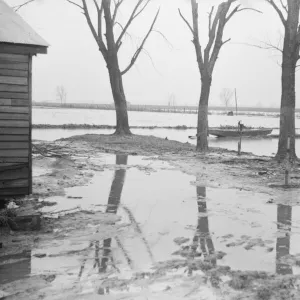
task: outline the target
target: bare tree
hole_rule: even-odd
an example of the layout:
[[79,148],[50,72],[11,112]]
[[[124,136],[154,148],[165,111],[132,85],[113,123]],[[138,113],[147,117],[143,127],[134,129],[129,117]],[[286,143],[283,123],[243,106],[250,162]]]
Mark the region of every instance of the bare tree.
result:
[[[131,133],[129,125],[126,98],[123,83],[123,77],[133,66],[144,49],[145,44],[152,32],[157,32],[163,36],[160,32],[154,29],[159,13],[159,8],[156,13],[150,26],[140,44],[137,48],[127,66],[122,71],[119,64],[119,52],[122,46],[124,37],[128,34],[128,30],[136,18],[142,14],[148,6],[151,0],[135,0],[136,2],[126,23],[122,25],[117,19],[120,8],[126,1],[122,0],[65,0],[80,9],[85,17],[91,32],[96,42],[97,46],[105,61],[108,71],[112,93],[114,101],[116,113],[116,129],[115,134],[120,134],[130,135]],[[96,26],[93,22],[88,5],[91,1],[97,16]],[[35,0],[30,0],[14,8],[17,10],[25,5],[34,1]],[[121,33],[117,36],[115,30],[117,27],[121,27]]]
[[238,0],[228,0],[223,2],[216,8],[213,6],[209,14],[208,21],[208,34],[209,40],[203,52],[199,36],[199,28],[198,5],[197,0],[190,0],[192,12],[192,26],[179,9],[179,14],[190,30],[193,36],[193,42],[195,49],[201,80],[201,90],[198,113],[197,136],[197,151],[208,151],[208,142],[207,138],[208,132],[208,104],[212,80],[212,76],[215,65],[221,49],[223,45],[230,41],[230,39],[224,40],[223,39],[224,30],[229,20],[237,13],[246,10],[253,10],[258,12],[259,11],[251,8],[241,8],[241,4],[234,5]]
[[65,87],[62,85],[58,86],[57,86],[56,90],[56,94],[57,102],[58,100],[61,104],[65,104],[66,103],[67,93]]
[[175,106],[176,105],[175,96],[173,93],[169,95],[168,106]]
[[223,88],[220,94],[220,97],[221,101],[225,106],[227,108],[233,95],[233,91],[231,89],[227,88]]
[[[125,0],[93,0],[94,8],[97,13],[97,26],[95,27],[92,21],[86,0],[80,0],[82,5],[72,2],[74,1],[66,0],[81,9],[85,17],[92,34],[106,63],[109,75],[111,88],[115,106],[117,124],[115,134],[131,134],[128,118],[126,98],[124,90],[122,76],[126,74],[132,67],[135,63],[143,49],[144,46],[153,29],[159,14],[159,9],[157,12],[152,22],[150,27],[138,48],[133,55],[127,67],[122,70],[120,69],[119,60],[119,51],[122,45],[123,39],[132,23],[146,8],[151,0],[138,0],[132,11],[128,20],[124,26],[117,22],[118,11]],[[115,29],[116,24],[122,28],[120,35],[116,38]],[[103,18],[105,21],[106,34],[103,34]],[[106,42],[103,40],[105,35]]]
[[281,0],[277,2],[273,0],[264,0],[271,5],[278,15],[284,28],[283,49],[276,47],[282,54],[282,62],[281,66],[282,70],[281,83],[282,89],[281,98],[280,121],[280,130],[278,148],[276,158],[280,161],[284,160],[287,154],[287,145],[288,137],[290,137],[290,151],[291,159],[296,159],[295,148],[295,102],[296,98],[295,91],[295,76],[297,65],[299,59],[300,35],[300,27],[299,20],[300,4],[300,0]]

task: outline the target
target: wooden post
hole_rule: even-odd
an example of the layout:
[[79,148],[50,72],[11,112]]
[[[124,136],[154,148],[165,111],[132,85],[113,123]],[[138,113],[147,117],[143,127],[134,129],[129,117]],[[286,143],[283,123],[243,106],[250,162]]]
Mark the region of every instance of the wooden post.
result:
[[242,129],[243,129],[239,121],[238,125],[238,129],[240,133],[240,139],[238,143],[238,155],[241,155],[241,151],[242,137]]
[[238,113],[237,102],[237,98],[236,87],[235,89],[235,96],[236,110],[236,116]]
[[288,186],[290,182],[290,136],[288,136],[287,143],[287,158],[285,174],[285,185]]

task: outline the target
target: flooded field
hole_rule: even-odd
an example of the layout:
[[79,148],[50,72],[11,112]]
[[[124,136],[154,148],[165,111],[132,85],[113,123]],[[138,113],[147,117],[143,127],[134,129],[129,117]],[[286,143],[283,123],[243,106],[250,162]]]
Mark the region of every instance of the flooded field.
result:
[[[40,291],[36,295],[54,295],[46,299],[180,299],[197,299],[201,296],[205,299],[218,299],[213,288],[203,284],[202,279],[206,271],[213,268],[228,269],[232,271],[255,271],[281,275],[300,275],[300,219],[299,200],[296,193],[290,191],[272,198],[267,194],[200,185],[201,179],[181,172],[168,163],[156,159],[122,154],[116,155],[101,154],[91,158],[93,165],[101,167],[101,171],[93,171],[93,177],[90,183],[84,186],[67,188],[65,196],[54,196],[46,199],[56,205],[42,208],[42,213],[51,218],[64,218],[65,214],[77,212],[73,218],[76,230],[63,224],[53,229],[56,238],[37,241],[34,247],[21,254],[0,258],[0,293],[20,293],[11,299],[42,299],[27,293],[32,279],[37,278],[38,282],[42,280]],[[219,275],[221,282],[226,283],[228,277]]]
[[[67,138],[75,135],[94,134],[112,134],[114,130],[102,129],[76,129],[72,130],[68,129],[33,129],[33,139],[51,141],[62,138]],[[242,151],[246,152],[250,152],[256,155],[260,155],[273,156],[276,152],[278,145],[278,138],[244,138],[242,144]],[[188,136],[195,135],[195,129],[182,130],[170,129],[133,129],[132,132],[136,134],[148,136],[150,135],[162,138],[166,138],[184,143],[187,142],[196,145],[196,140],[189,139]],[[209,145],[212,147],[217,147],[237,151],[238,145],[238,139],[234,138],[232,139],[228,139],[209,137]],[[300,158],[300,139],[296,139],[296,153]],[[279,131],[274,130],[274,134]]]
[[[107,125],[115,125],[115,111],[103,110],[83,109],[43,108],[33,107],[33,124],[61,124],[84,124]],[[131,126],[172,126],[185,125],[194,127],[197,123],[197,114],[171,113],[139,112],[130,111],[128,113]],[[278,113],[267,113],[263,115],[252,113],[254,114],[244,115],[232,116],[222,115],[211,112],[208,117],[210,127],[216,127],[222,125],[232,125],[236,126],[240,120],[247,126],[260,127],[275,128],[279,128],[279,120]],[[300,114],[296,113],[296,128],[300,128],[300,120],[297,116],[300,116]]]
[[[60,125],[67,124],[115,125],[115,112],[106,110],[72,109],[33,108],[33,124],[40,124]],[[164,113],[142,112],[129,112],[130,122],[131,126],[169,126],[173,127],[183,125],[192,127],[196,126],[197,114]],[[279,121],[278,114],[273,113],[269,113],[265,115],[253,114],[248,115],[232,116],[213,114],[209,115],[209,123],[212,127],[224,125],[236,125],[241,120],[246,126],[274,128],[272,134],[278,134]],[[64,129],[33,129],[33,138],[36,139],[52,141],[57,139],[70,137],[71,136],[85,134],[111,134],[114,130],[106,129],[76,129],[72,130]],[[158,137],[179,141],[184,143],[188,142],[193,144],[197,141],[187,138],[196,134],[196,129],[179,130],[173,129],[147,129],[135,128],[131,131],[136,134],[145,135],[152,135]],[[251,152],[256,155],[262,155],[271,156],[275,154],[278,146],[278,138],[272,138],[262,139],[244,138],[242,145],[242,151],[247,152]],[[237,150],[238,139],[218,139],[210,136],[209,141],[211,147],[218,147],[230,150]],[[300,139],[296,139],[296,151],[298,156],[300,156]],[[300,123],[300,119],[296,117],[296,123],[297,133],[299,133]]]

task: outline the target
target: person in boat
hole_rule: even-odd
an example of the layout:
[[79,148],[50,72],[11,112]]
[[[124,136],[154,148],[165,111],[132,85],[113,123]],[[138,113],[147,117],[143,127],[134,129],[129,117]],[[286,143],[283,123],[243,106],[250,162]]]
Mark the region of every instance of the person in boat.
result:
[[242,121],[239,121],[238,124],[238,130],[240,131],[244,131],[242,130],[246,128],[246,126],[245,125],[240,122]]

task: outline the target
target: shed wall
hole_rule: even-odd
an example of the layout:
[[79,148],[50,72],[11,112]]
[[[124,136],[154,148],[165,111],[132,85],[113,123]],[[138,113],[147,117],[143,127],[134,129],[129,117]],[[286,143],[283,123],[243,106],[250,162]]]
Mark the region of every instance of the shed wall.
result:
[[0,53],[0,199],[11,196],[25,195],[31,192],[31,126],[31,55]]

